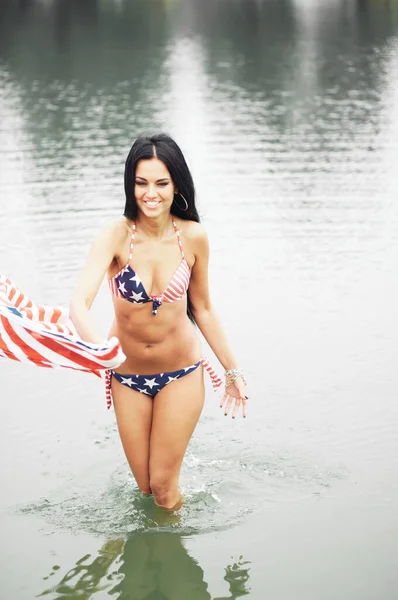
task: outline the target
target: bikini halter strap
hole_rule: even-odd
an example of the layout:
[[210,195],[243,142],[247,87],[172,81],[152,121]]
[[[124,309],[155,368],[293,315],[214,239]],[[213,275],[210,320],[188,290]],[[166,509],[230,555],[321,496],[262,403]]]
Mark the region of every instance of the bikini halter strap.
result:
[[128,263],[130,263],[132,257],[134,244],[134,241],[136,233],[136,225],[135,220],[132,224],[132,232],[130,244],[130,249],[129,254]]
[[172,222],[176,233],[179,246],[181,253],[182,259],[184,259],[185,258],[184,253],[182,246],[182,243],[180,234],[179,229],[176,222],[175,222],[173,218]]

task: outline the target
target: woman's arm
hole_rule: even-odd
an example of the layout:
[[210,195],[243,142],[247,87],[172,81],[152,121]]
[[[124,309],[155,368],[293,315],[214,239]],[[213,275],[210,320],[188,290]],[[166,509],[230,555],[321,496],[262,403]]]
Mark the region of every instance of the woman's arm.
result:
[[192,312],[196,322],[200,330],[219,361],[226,370],[235,369],[238,367],[236,360],[230,348],[216,313],[211,303],[209,292],[208,275],[209,247],[207,235],[202,226],[198,224],[195,228],[195,233],[193,241],[195,260],[191,275],[191,279],[189,289],[189,296],[192,306]]
[[[195,258],[195,262],[192,268],[191,279],[188,293],[192,306],[192,312],[198,326],[212,350],[226,371],[237,369],[237,362],[230,348],[218,318],[212,306],[209,295],[208,276],[208,270],[209,248],[207,236],[202,226],[196,225],[193,243]],[[228,414],[233,402],[235,403],[232,413],[232,418],[236,417],[241,403],[243,416],[247,416],[247,397],[245,393],[245,381],[240,370],[232,374],[227,374],[225,391],[221,401],[221,407],[224,407],[224,415]]]
[[87,260],[79,275],[71,298],[70,307],[70,317],[79,335],[83,340],[95,343],[102,343],[103,337],[98,330],[92,315],[90,309],[105,275],[115,256],[116,249],[121,240],[121,233],[124,234],[120,222],[108,225],[103,228],[91,246]]

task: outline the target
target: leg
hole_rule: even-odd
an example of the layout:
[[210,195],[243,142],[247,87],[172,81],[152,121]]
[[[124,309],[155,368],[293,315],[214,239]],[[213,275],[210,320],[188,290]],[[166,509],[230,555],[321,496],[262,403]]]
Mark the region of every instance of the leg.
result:
[[150,486],[155,498],[155,503],[166,508],[172,508],[180,501],[179,482],[179,474],[185,452],[202,410],[204,401],[203,367],[199,366],[195,371],[177,380],[166,386],[155,396],[153,411],[152,428],[150,440],[150,459],[149,463],[150,479]]
[[153,399],[148,395],[135,391],[120,383],[112,376],[112,392],[113,400],[119,432],[125,454],[132,472],[141,491],[147,494],[151,494],[149,471],[149,445],[153,407]]

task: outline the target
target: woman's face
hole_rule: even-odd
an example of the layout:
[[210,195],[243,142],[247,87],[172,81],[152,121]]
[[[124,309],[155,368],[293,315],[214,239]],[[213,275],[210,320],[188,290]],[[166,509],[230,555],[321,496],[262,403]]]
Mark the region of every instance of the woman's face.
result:
[[175,191],[175,187],[168,170],[164,163],[157,158],[141,160],[137,163],[134,186],[134,191],[138,209],[147,217],[157,217],[163,214],[170,213],[170,209],[174,198]]

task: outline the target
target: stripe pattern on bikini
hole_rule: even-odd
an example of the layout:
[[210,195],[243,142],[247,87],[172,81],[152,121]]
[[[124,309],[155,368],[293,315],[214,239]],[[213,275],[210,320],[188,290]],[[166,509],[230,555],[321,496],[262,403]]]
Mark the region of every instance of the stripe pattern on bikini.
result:
[[176,302],[182,298],[186,293],[188,289],[190,280],[190,269],[184,257],[182,261],[161,297],[164,300],[170,303]]

